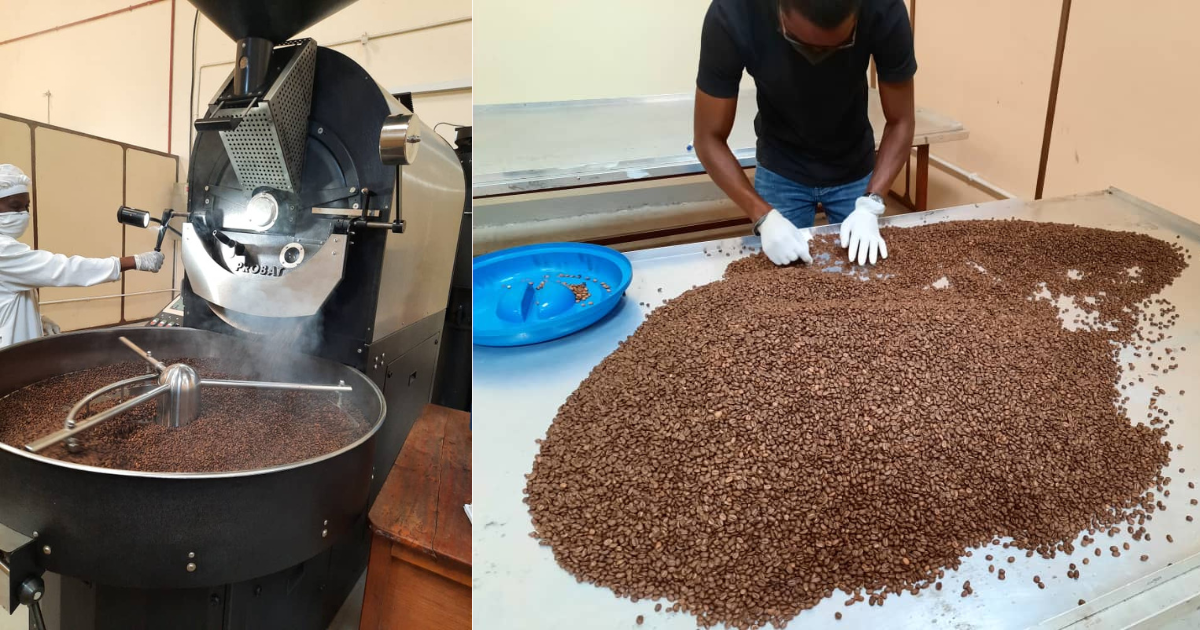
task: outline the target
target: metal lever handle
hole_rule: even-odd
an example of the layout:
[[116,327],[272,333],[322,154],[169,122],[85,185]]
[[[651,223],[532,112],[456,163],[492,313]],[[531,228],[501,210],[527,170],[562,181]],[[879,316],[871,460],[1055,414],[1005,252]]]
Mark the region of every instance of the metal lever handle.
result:
[[43,580],[38,577],[31,577],[23,581],[20,587],[19,602],[29,607],[29,621],[34,630],[47,630],[40,606],[40,601],[44,593],[45,588]]
[[40,606],[40,602],[35,602],[29,606],[29,620],[34,629],[35,630],[47,630]]
[[146,229],[152,222],[160,224],[159,231],[154,251],[161,251],[161,246],[168,230],[180,234],[178,230],[170,226],[170,221],[177,216],[188,217],[190,213],[182,213],[176,214],[173,209],[166,209],[163,213],[161,218],[154,218],[146,211],[126,206],[119,206],[116,220],[121,224]]
[[36,453],[56,443],[64,440],[89,429],[102,422],[125,412],[144,403],[148,402],[169,391],[172,387],[168,384],[155,387],[145,393],[81,421],[77,422],[73,428],[66,428],[25,445],[25,450]]
[[230,131],[237,128],[241,122],[241,118],[228,117],[230,118],[200,119],[194,120],[194,127],[198,132],[215,131]]
[[221,243],[233,249],[236,256],[245,256],[245,248],[243,244],[234,240],[222,231],[213,229],[212,235]]
[[353,392],[352,387],[344,384],[334,385],[322,385],[298,383],[231,380],[217,380],[205,379],[200,382],[202,386],[237,388],[246,388],[276,390],[288,390],[322,392]]
[[160,373],[164,371],[166,367],[163,363],[154,358],[147,352],[142,349],[127,338],[123,336],[118,338],[119,340],[155,368]]

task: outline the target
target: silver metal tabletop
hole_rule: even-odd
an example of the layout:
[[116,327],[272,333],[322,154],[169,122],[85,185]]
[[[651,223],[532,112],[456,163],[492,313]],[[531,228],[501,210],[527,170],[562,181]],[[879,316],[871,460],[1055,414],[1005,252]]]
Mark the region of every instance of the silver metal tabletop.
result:
[[[644,614],[646,629],[691,630],[696,627],[693,616],[653,612],[654,602],[618,599],[609,590],[578,582],[555,563],[551,551],[527,535],[533,530],[522,492],[541,438],[566,399],[597,364],[638,328],[649,310],[638,302],[658,305],[692,287],[717,280],[743,247],[758,248],[754,237],[629,252],[635,275],[624,300],[609,316],[582,332],[551,342],[519,348],[474,347],[474,425],[485,448],[475,452],[475,504],[474,611],[480,627],[522,628],[526,630],[635,628],[634,618]],[[1200,491],[1187,491],[1184,475],[1175,474],[1167,511],[1154,514],[1150,542],[1132,542],[1128,536],[1102,537],[1105,546],[1130,541],[1135,550],[1118,558],[1092,556],[1081,580],[1066,579],[1067,564],[1078,561],[1080,554],[1047,560],[997,548],[978,551],[945,579],[947,589],[889,598],[884,607],[843,606],[844,597],[834,596],[795,619],[801,627],[834,626],[834,612],[846,615],[835,627],[845,629],[952,627],[965,629],[1137,627],[1154,616],[1153,628],[1175,617],[1192,616],[1200,589],[1200,522],[1185,523],[1185,514],[1200,515],[1200,509],[1187,505]],[[907,226],[950,220],[1017,218],[1146,233],[1200,251],[1200,226],[1118,190],[1031,203],[1011,200],[884,218],[886,225]],[[1172,345],[1191,346],[1181,356],[1180,369],[1150,379],[1128,392],[1131,410],[1145,405],[1155,384],[1171,392],[1188,389],[1188,396],[1168,396],[1159,402],[1177,422],[1170,430],[1170,441],[1189,447],[1173,454],[1171,468],[1183,467],[1200,477],[1200,405],[1186,404],[1190,396],[1200,396],[1200,264],[1194,263],[1160,295],[1179,307]],[[986,554],[1019,556],[1002,584],[987,572]],[[963,599],[959,593],[962,580],[972,580],[976,594]],[[1031,580],[1039,574],[1048,587],[1040,591]],[[1131,352],[1124,352],[1120,361],[1137,363]],[[822,226],[817,232],[834,231],[837,226]],[[1197,619],[1183,618],[1183,628]]]
[[[474,108],[476,146],[474,155],[473,197],[482,197],[593,184],[700,173],[705,170],[689,147],[692,141],[693,94],[521,104],[481,105]],[[751,89],[740,92],[736,117],[729,143],[743,167],[754,166],[756,136],[753,123],[757,112],[756,91]],[[961,122],[918,106],[913,147],[967,138],[968,134]],[[869,116],[878,144],[885,122],[877,89],[869,92]]]

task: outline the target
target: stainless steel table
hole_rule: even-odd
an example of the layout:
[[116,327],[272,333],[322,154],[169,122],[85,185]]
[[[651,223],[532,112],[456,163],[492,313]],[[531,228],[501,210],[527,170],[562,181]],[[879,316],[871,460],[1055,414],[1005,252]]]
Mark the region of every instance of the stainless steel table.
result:
[[[551,552],[528,536],[532,528],[521,490],[538,448],[534,440],[543,437],[559,406],[598,363],[639,327],[648,312],[639,302],[658,304],[694,286],[718,280],[743,244],[758,247],[755,237],[630,252],[635,277],[622,304],[608,317],[585,331],[551,342],[521,348],[474,348],[474,424],[480,432],[474,479],[476,500],[474,606],[479,627],[522,628],[526,630],[634,628],[636,615],[645,615],[645,629],[690,630],[696,627],[692,616],[652,613],[654,602],[619,600],[609,590],[579,583],[554,562]],[[1175,474],[1167,511],[1154,514],[1151,542],[1134,543],[1134,551],[1119,558],[1093,556],[1080,581],[1066,579],[1067,564],[1083,557],[1025,558],[1005,567],[1009,577],[1003,584],[987,573],[985,555],[1010,556],[1005,549],[978,551],[945,580],[949,588],[890,598],[884,607],[843,606],[844,597],[833,597],[796,618],[801,627],[834,626],[834,612],[846,614],[836,628],[1022,628],[1036,625],[1045,628],[1161,627],[1172,620],[1177,628],[1200,626],[1194,615],[1200,587],[1200,522],[1185,523],[1184,515],[1200,511],[1187,505],[1200,491],[1187,491],[1185,475]],[[951,220],[1014,218],[1141,232],[1181,244],[1200,254],[1200,226],[1115,189],[1078,196],[1030,203],[1013,200],[884,218],[889,225],[908,226]],[[1187,389],[1187,396],[1167,396],[1161,403],[1176,421],[1169,438],[1188,447],[1173,454],[1172,468],[1183,467],[1200,477],[1200,405],[1185,402],[1200,392],[1200,260],[1194,260],[1182,277],[1160,295],[1179,307],[1172,345],[1189,346],[1176,371],[1150,379],[1130,392],[1132,411],[1145,406],[1153,386],[1160,385],[1170,392]],[[972,580],[977,593],[965,599],[959,596],[961,580]],[[1127,537],[1101,538],[1105,547],[1127,541]],[[1040,591],[1031,580],[1039,574],[1049,587]],[[1127,351],[1120,361],[1137,363]],[[1174,534],[1175,544],[1166,543],[1166,533]]]
[[[473,197],[478,198],[571,187],[701,173],[705,171],[692,150],[693,95],[667,95],[663,96],[521,104],[481,105],[474,108],[476,147],[474,155]],[[961,122],[925,108],[917,108],[913,146],[917,148],[916,199],[907,201],[919,210],[925,209],[928,180],[929,145],[963,139],[969,136]],[[729,143],[744,169],[754,166],[756,137],[753,124],[757,111],[756,90],[743,90],[739,95],[737,113]],[[869,115],[878,143],[881,138],[885,121],[877,89],[869,91]]]

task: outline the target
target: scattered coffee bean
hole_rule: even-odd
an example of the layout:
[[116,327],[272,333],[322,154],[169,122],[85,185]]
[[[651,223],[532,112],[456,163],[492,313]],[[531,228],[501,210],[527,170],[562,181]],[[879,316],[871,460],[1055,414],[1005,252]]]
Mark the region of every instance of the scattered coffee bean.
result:
[[[1020,550],[1052,557],[1089,528],[1115,533],[1156,508],[1153,491],[1171,454],[1164,427],[1133,424],[1113,384],[1123,383],[1117,345],[1147,342],[1171,322],[1156,320],[1139,330],[1147,299],[1175,280],[1187,264],[1177,246],[1144,235],[1020,221],[969,221],[883,231],[891,254],[867,283],[850,273],[826,272],[817,265],[776,267],[760,254],[732,262],[723,280],[699,287],[654,310],[637,331],[596,367],[560,408],[527,478],[527,501],[536,530],[559,564],[581,580],[611,588],[618,596],[673,599],[705,626],[777,626],[839,589],[869,592],[872,606],[892,594],[930,586],[939,570],[958,567],[966,551],[1003,537]],[[1050,301],[1028,298],[1041,288],[1053,295],[1105,295],[1087,308],[1105,326],[1067,331]],[[830,235],[813,238],[811,252],[839,264],[845,254]],[[925,289],[944,276],[950,284],[944,289]],[[1086,271],[1080,280],[1066,278],[1072,268]],[[1142,271],[1134,282],[1124,270],[1136,266]]]

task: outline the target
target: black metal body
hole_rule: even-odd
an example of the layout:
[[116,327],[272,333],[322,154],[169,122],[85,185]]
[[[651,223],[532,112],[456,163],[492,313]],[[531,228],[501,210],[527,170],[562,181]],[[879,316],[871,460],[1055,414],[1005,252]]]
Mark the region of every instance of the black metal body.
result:
[[[325,630],[365,568],[371,536],[366,520],[366,507],[374,500],[411,427],[430,398],[445,312],[436,313],[370,346],[370,356],[387,355],[390,360],[365,374],[384,394],[388,416],[372,440],[373,457],[367,472],[374,477],[360,481],[363,470],[357,468],[348,476],[329,467],[323,470],[330,476],[314,487],[307,476],[289,476],[295,486],[262,488],[251,497],[261,505],[253,509],[254,523],[245,518],[230,526],[222,526],[224,533],[251,546],[263,536],[273,536],[276,522],[285,527],[287,517],[275,510],[275,493],[289,500],[333,487],[340,494],[351,494],[360,512],[330,524],[329,539],[335,541],[304,561],[273,572],[224,583],[190,582],[175,589],[116,586],[75,572],[68,575],[46,574],[46,594],[42,602],[50,630]],[[107,549],[93,538],[89,544],[110,563],[124,565],[126,556],[115,556],[117,552],[132,554],[153,550],[157,543],[152,539]],[[222,342],[212,349],[215,356],[242,347],[246,342],[235,337],[183,329],[150,329],[158,334],[187,333]],[[94,514],[118,507],[103,496],[69,515],[85,519],[82,529],[94,535]],[[146,502],[132,514],[166,526],[151,501]],[[162,347],[161,338],[134,337],[124,330],[120,332],[149,347]],[[217,515],[194,522],[195,528],[209,527]],[[219,561],[197,553],[197,573],[202,562]],[[67,371],[68,357],[53,369]],[[108,489],[90,485],[93,493],[108,493]],[[355,488],[367,488],[361,504]],[[143,569],[136,562],[126,569],[135,573]],[[67,553],[58,544],[50,556]],[[0,501],[0,515],[8,512]],[[251,570],[252,558],[243,563]]]
[[[438,372],[433,395],[434,402],[442,406],[469,412],[471,408],[471,356],[472,349],[471,322],[472,286],[472,201],[469,195],[464,200],[463,219],[461,224],[454,265],[448,306],[446,313],[443,341],[438,363]],[[457,129],[456,151],[463,167],[467,190],[470,190],[472,171],[472,128],[468,126]]]
[[[367,488],[373,464],[376,433],[342,453],[290,467],[242,474],[206,475],[141,474],[77,466],[23,452],[6,445],[0,447],[0,523],[29,537],[37,533],[37,549],[50,548],[37,556],[44,570],[115,587],[139,589],[196,589],[237,582],[285,569],[319,554],[360,521],[368,502]],[[132,328],[74,333],[17,345],[0,351],[0,363],[23,366],[20,374],[5,377],[0,394],[67,372],[124,360],[117,338],[122,335],[154,351],[157,358],[241,356],[263,360],[280,352],[228,336],[187,329]],[[344,380],[355,388],[352,401],[380,426],[384,409],[365,375],[336,364],[296,354],[287,361],[315,382]]]
[[262,38],[278,44],[355,2],[357,0],[192,0],[192,4],[207,18],[235,42],[248,37]]
[[237,43],[237,57],[235,61],[233,91],[236,96],[258,95],[268,86],[266,80],[270,66],[270,58],[275,43],[262,37],[246,37]]

